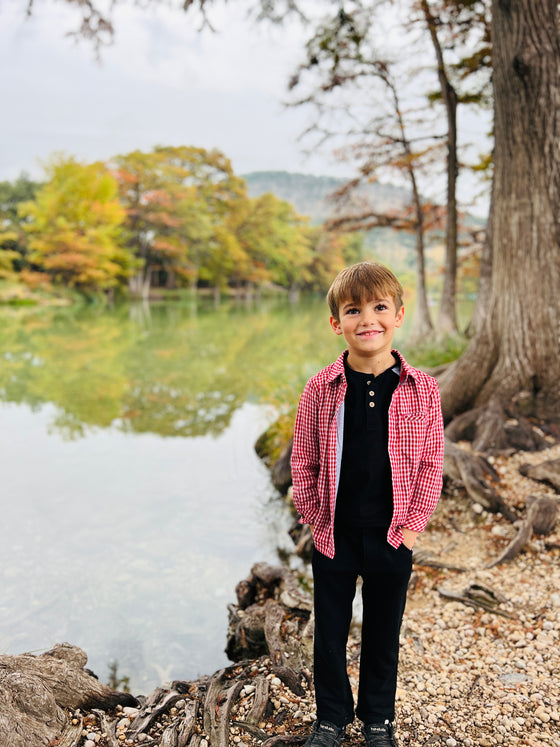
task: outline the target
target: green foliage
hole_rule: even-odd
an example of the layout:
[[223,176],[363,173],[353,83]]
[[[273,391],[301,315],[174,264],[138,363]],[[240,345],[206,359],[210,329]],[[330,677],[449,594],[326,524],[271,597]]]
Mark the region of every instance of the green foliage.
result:
[[111,163],[126,213],[126,242],[142,264],[138,287],[146,287],[154,280],[169,287],[189,284],[194,290],[199,282],[222,289],[230,285],[245,286],[273,284],[289,289],[310,279],[307,270],[311,262],[311,240],[307,220],[297,215],[291,205],[269,194],[253,199],[247,196],[245,182],[234,174],[228,159],[218,151],[184,146],[180,147],[159,147],[150,153],[135,152],[114,158]]
[[[411,262],[412,250],[401,234],[389,230],[376,243],[370,234],[327,231],[300,214],[289,201],[267,191],[249,198],[245,181],[234,174],[229,160],[220,151],[189,147],[159,147],[147,153],[138,151],[115,157],[107,164],[81,164],[72,158],[54,157],[46,168],[47,181],[39,186],[22,176],[17,182],[0,184],[0,209],[4,217],[0,237],[0,279],[23,282],[31,293],[74,291],[91,298],[107,292],[131,290],[134,295],[147,295],[152,286],[177,293],[183,288],[213,287],[218,292],[230,289],[251,294],[271,290],[325,292],[336,273],[349,264],[371,257],[400,268]],[[315,190],[317,202],[324,201],[332,180],[277,173],[264,174],[259,187],[279,179],[280,187],[297,190],[301,180]],[[393,199],[390,188],[383,187],[384,199]]]
[[130,255],[119,243],[124,213],[119,201],[116,182],[102,164],[85,165],[60,155],[52,158],[46,169],[48,180],[38,191],[34,200],[19,205],[20,216],[26,221],[23,225],[29,236],[29,261],[37,269],[49,276],[53,283],[76,289],[86,294],[114,289],[125,283],[132,264]]
[[258,455],[268,466],[272,466],[276,462],[279,457],[281,452],[289,441],[293,432],[293,426],[295,415],[295,404],[289,412],[281,414],[259,437],[255,444],[255,450]]
[[114,690],[130,693],[130,677],[125,675],[121,677],[118,673],[118,662],[114,660],[108,664],[108,680],[107,682],[108,686]]
[[192,304],[154,305],[115,305],[111,310],[90,304],[64,309],[29,309],[17,314],[2,310],[0,346],[3,374],[0,384],[0,401],[22,403],[34,408],[51,402],[56,415],[50,426],[69,439],[80,438],[88,429],[111,427],[126,433],[156,433],[164,437],[218,435],[227,427],[234,412],[247,401],[271,404],[280,410],[296,402],[307,377],[339,354],[340,342],[328,325],[328,309],[324,300],[303,300],[295,306],[280,298],[254,304],[225,302],[217,309],[207,309],[203,300],[193,309]]
[[220,290],[230,287],[245,288],[324,289],[343,264],[345,251],[350,257],[359,253],[359,241],[335,236],[310,227],[308,219],[297,214],[291,204],[269,193],[250,199],[244,180],[234,174],[230,162],[221,152],[188,146],[172,147],[159,146],[147,153],[138,151],[115,157],[107,164],[83,164],[70,157],[54,156],[46,166],[46,182],[39,186],[23,176],[14,183],[0,183],[0,279],[21,280],[32,290],[64,286],[91,297],[103,292],[126,289],[127,284],[135,294],[146,295],[151,286],[174,288],[210,285]]
[[411,364],[422,369],[427,369],[436,367],[453,361],[460,357],[468,343],[467,338],[461,335],[454,335],[437,342],[431,341],[425,345],[416,345],[410,349],[407,348],[406,343],[403,347],[403,352]]
[[0,182],[0,278],[9,278],[26,266],[27,238],[19,214],[19,205],[33,199],[40,185],[30,180],[26,174],[21,174],[15,182]]

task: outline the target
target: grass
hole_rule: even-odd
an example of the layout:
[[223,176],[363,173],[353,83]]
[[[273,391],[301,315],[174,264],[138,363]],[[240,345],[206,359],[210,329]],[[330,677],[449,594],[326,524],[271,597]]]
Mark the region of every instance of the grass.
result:
[[409,347],[403,344],[403,353],[408,361],[413,365],[421,369],[425,369],[434,368],[441,365],[452,362],[461,356],[468,344],[469,340],[463,335],[455,335],[453,336],[448,336],[441,340],[434,340],[425,344]]

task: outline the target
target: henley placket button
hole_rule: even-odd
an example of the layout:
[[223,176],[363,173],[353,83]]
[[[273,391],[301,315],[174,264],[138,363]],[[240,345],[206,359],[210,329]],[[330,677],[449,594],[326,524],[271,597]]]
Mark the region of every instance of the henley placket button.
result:
[[369,403],[369,405],[371,408],[375,407],[375,403],[373,401]]

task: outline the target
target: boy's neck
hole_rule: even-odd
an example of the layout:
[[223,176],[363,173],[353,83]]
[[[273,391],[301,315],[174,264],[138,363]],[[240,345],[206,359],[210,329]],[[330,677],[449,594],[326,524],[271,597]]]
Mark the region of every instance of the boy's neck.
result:
[[390,351],[379,356],[360,356],[354,351],[350,349],[347,359],[347,364],[355,371],[363,373],[369,373],[376,377],[389,368],[393,367],[396,363],[394,357]]

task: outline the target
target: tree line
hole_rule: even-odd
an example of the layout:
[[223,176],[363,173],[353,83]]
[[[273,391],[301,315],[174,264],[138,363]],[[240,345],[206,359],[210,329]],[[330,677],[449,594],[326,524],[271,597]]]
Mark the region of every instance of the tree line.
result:
[[[560,348],[558,344],[560,276],[557,206],[560,202],[560,167],[558,102],[560,98],[560,8],[556,0],[393,0],[246,0],[258,17],[280,22],[289,15],[308,20],[309,36],[302,50],[303,60],[289,85],[298,95],[297,103],[316,106],[315,130],[321,143],[326,139],[355,156],[357,174],[348,190],[395,169],[408,177],[412,195],[418,176],[431,181],[443,147],[447,187],[444,291],[437,324],[439,332],[456,329],[453,306],[457,247],[456,179],[464,160],[457,151],[457,107],[469,104],[492,107],[491,153],[483,154],[478,169],[492,163],[492,182],[486,238],[482,251],[476,308],[470,330],[472,339],[464,355],[439,378],[445,420],[462,419],[463,431],[479,451],[526,445],[538,440],[531,418],[549,423],[552,437],[557,437],[560,418]],[[95,0],[78,8],[81,19],[80,33],[98,45],[112,37],[112,20]],[[424,309],[418,328],[430,335],[432,324],[421,301],[423,268],[422,235],[424,207],[418,199],[410,208],[410,227],[417,225],[417,309]],[[409,83],[417,97],[435,102],[433,136],[416,129],[426,107],[408,101]],[[346,222],[356,228],[399,222],[405,217],[364,212]],[[180,6],[185,12],[197,7],[205,18],[221,0],[188,0]],[[399,24],[398,33],[383,33],[379,11],[388,12]],[[339,111],[348,112],[348,99],[359,106],[338,126]],[[465,482],[480,482],[474,470],[462,471]],[[427,69],[432,69],[432,84],[425,86]],[[432,50],[431,64],[423,54],[427,47]],[[421,47],[411,45],[416,36]]]
[[187,287],[194,291],[202,287],[212,288],[217,295],[230,287],[246,293],[273,287],[292,292],[303,290],[324,290],[336,272],[362,255],[361,235],[330,231],[311,225],[308,218],[297,214],[292,205],[270,194],[249,198],[245,181],[234,173],[229,159],[222,152],[189,146],[159,146],[148,152],[136,151],[115,157],[106,162],[83,163],[70,156],[54,155],[45,166],[46,180],[39,184],[22,175],[17,181],[0,183],[0,278],[18,279],[32,287],[64,286],[86,295],[121,292],[147,297],[154,286],[169,288]]

